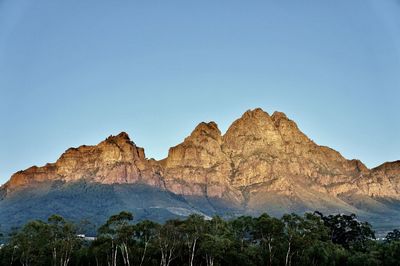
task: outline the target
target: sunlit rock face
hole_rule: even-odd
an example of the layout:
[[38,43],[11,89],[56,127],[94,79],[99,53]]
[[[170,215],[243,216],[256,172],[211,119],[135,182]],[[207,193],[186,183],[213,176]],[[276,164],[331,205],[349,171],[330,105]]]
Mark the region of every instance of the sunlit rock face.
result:
[[134,183],[141,182],[155,186],[162,187],[162,181],[158,173],[160,170],[158,165],[146,159],[143,148],[138,147],[131,141],[126,133],[123,132],[116,136],[111,136],[97,145],[93,146],[81,146],[77,148],[70,148],[54,163],[48,164],[43,167],[32,167],[26,170],[14,174],[6,185],[8,190],[34,183],[56,180],[68,182],[83,180],[105,184],[124,183]]
[[68,149],[56,162],[40,167],[34,167],[15,173],[2,189],[8,193],[31,184],[57,180],[68,182],[83,180],[90,182],[105,184],[146,184],[181,195],[198,196],[223,199],[247,208],[262,209],[268,204],[302,206],[309,209],[330,208],[353,210],[353,206],[341,199],[345,196],[358,195],[370,197],[388,197],[400,200],[400,162],[386,163],[371,170],[358,160],[347,160],[336,151],[327,147],[317,145],[299,130],[298,126],[283,113],[275,112],[271,115],[260,109],[253,109],[246,112],[230,126],[223,136],[215,122],[200,123],[184,141],[169,150],[168,157],[161,161],[147,160],[143,148],[137,147],[124,132],[116,136],[111,136],[95,146],[84,146]]
[[170,148],[168,156],[165,160],[164,172],[164,176],[167,188],[174,193],[189,195],[201,195],[205,194],[211,197],[223,197],[225,193],[232,194],[233,197],[240,197],[240,192],[231,190],[228,178],[232,170],[230,166],[228,158],[221,148],[222,142],[222,138],[221,133],[216,123],[211,122],[209,123],[200,123],[194,130],[189,137],[184,140],[184,142],[174,147]]

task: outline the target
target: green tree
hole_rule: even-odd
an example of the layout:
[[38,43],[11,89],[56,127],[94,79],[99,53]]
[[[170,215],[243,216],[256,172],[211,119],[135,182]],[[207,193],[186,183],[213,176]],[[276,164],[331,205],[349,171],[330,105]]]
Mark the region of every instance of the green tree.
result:
[[142,250],[140,258],[140,266],[142,266],[145,260],[147,253],[148,248],[151,242],[156,238],[160,225],[154,222],[147,220],[146,220],[139,222],[136,226],[135,235],[137,239],[138,239]]
[[325,226],[329,228],[329,232],[330,238],[333,243],[339,244],[346,248],[354,248],[358,250],[365,250],[366,246],[370,240],[375,239],[375,235],[370,224],[367,222],[360,222],[357,218],[355,214],[348,215],[342,214],[324,216],[318,212],[314,212],[319,215],[324,222]]
[[124,265],[129,266],[130,264],[130,257],[128,245],[133,241],[134,227],[131,223],[133,219],[133,215],[129,212],[122,211],[119,214],[113,215],[108,219],[106,223],[99,228],[99,233],[102,237],[110,240],[111,244],[111,266],[117,266],[117,259],[118,249],[120,249],[123,260]]
[[213,266],[217,262],[223,260],[224,255],[231,247],[233,242],[232,238],[233,238],[232,232],[229,227],[227,222],[220,217],[216,216],[211,220],[205,222],[205,230],[201,238],[200,249],[203,254],[204,254],[207,266]]
[[179,247],[182,240],[182,235],[180,231],[180,227],[182,222],[178,220],[168,220],[165,224],[161,226],[157,232],[157,244],[159,248],[161,254],[160,265],[163,266],[169,266],[173,260],[177,258],[177,251]]
[[285,266],[290,265],[291,265],[291,260],[294,248],[293,246],[297,239],[299,230],[301,226],[302,220],[302,218],[295,214],[287,214],[282,217],[282,220],[285,226],[284,230],[285,232],[285,236],[287,244],[287,248],[285,258]]
[[382,244],[380,248],[381,257],[383,261],[383,265],[399,265],[400,253],[400,241],[398,240],[393,240]]
[[385,236],[385,241],[388,242],[396,241],[400,241],[400,231],[397,229],[395,229],[391,232],[387,233],[386,238]]
[[181,230],[183,234],[183,238],[187,248],[188,254],[188,262],[190,266],[193,266],[194,262],[195,255],[198,247],[198,243],[200,238],[205,231],[206,225],[205,221],[203,216],[196,214],[191,214],[181,225]]
[[252,217],[248,216],[240,216],[230,222],[233,231],[236,238],[237,239],[239,240],[240,244],[240,251],[243,252],[245,248],[245,247],[251,240],[253,230],[254,226],[254,221]]
[[[274,255],[278,245],[282,242],[282,238],[284,234],[284,226],[283,222],[276,218],[270,216],[265,213],[255,219],[254,230],[254,237],[260,244],[262,248],[267,250],[268,258],[268,262],[270,266],[273,264]],[[291,243],[288,244],[291,245]]]
[[50,239],[49,228],[47,224],[41,221],[37,220],[29,222],[20,230],[14,234],[11,238],[11,246],[15,248],[16,255],[19,259],[20,263],[24,266],[35,265],[49,265],[51,254],[49,246],[48,239]]
[[53,215],[48,218],[49,240],[49,244],[52,251],[52,264],[55,266],[59,265],[62,266],[67,266],[71,259],[72,252],[79,246],[80,240],[77,236],[76,228],[73,223],[68,222],[62,217],[58,215]]
[[111,248],[111,252],[110,250],[110,246],[113,247],[112,244],[113,244],[111,239],[102,235],[100,235],[91,243],[90,248],[90,253],[93,254],[95,262],[97,266],[102,265],[102,262],[107,262],[107,265],[113,265],[113,261],[115,249]]

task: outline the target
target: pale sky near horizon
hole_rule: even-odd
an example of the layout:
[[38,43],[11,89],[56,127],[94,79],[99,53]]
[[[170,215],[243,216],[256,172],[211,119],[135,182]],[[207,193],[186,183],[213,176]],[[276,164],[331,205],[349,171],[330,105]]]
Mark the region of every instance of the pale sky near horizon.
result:
[[180,143],[200,121],[216,121],[223,133],[233,121],[248,109],[259,107],[270,113],[276,110],[285,112],[314,142],[336,149],[348,159],[359,158],[369,167],[400,159],[400,0],[278,1],[102,1],[0,0],[0,184],[6,182],[12,173],[29,167],[55,161],[68,147],[96,144],[110,135],[126,131],[137,145],[145,148],[146,156],[161,159],[167,155],[168,148]]

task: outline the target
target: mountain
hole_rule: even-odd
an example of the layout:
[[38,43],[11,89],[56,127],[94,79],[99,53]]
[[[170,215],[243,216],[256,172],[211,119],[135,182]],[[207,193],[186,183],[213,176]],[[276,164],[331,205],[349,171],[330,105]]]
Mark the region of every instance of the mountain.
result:
[[340,212],[352,212],[369,219],[379,227],[386,228],[400,225],[400,161],[386,163],[371,170],[358,160],[347,160],[335,150],[316,144],[299,130],[298,126],[283,113],[275,112],[271,115],[259,108],[246,112],[230,126],[223,136],[215,122],[200,123],[183,142],[170,149],[167,158],[159,161],[146,158],[144,149],[139,147],[123,132],[116,136],[111,136],[95,146],[83,146],[67,149],[56,162],[40,167],[34,166],[14,174],[7,183],[0,188],[0,223],[7,227],[20,224],[31,218],[46,218],[49,214],[58,213],[68,218],[78,220],[84,218],[100,223],[109,215],[123,209],[133,211],[138,219],[146,218],[162,221],[168,218],[184,216],[194,212],[209,216],[217,214],[227,216],[265,212],[275,215],[291,212],[301,212],[318,210],[325,213]]

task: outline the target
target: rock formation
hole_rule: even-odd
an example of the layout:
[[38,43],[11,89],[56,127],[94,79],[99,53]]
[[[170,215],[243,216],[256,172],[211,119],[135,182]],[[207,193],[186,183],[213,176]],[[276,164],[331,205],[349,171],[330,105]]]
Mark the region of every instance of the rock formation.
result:
[[68,182],[78,181],[82,179],[88,181],[106,184],[121,183],[134,183],[141,182],[158,187],[162,187],[163,183],[159,174],[160,166],[145,158],[144,149],[136,146],[125,132],[123,132],[116,136],[111,136],[95,146],[88,146],[84,145],[77,148],[71,148],[65,151],[59,159],[54,163],[49,163],[42,167],[33,166],[24,171],[20,171],[14,174],[9,181],[4,185],[7,189],[7,191],[11,191],[19,187],[28,186],[33,183],[37,183],[58,180]]
[[223,136],[215,122],[200,123],[182,143],[170,148],[168,157],[160,161],[146,159],[144,150],[134,144],[124,132],[116,136],[112,136],[95,146],[84,146],[68,149],[56,162],[40,167],[35,166],[13,175],[3,188],[7,194],[32,184],[57,180],[68,182],[83,180],[90,182],[105,184],[146,184],[181,195],[222,199],[249,209],[264,209],[268,207],[292,206],[293,211],[300,206],[305,209],[330,209],[355,211],[356,207],[346,199],[355,195],[373,198],[383,198],[400,199],[400,161],[385,164],[370,170],[359,160],[347,160],[336,151],[316,144],[300,131],[296,124],[283,113],[277,112],[270,115],[259,108],[246,112],[230,126]]

